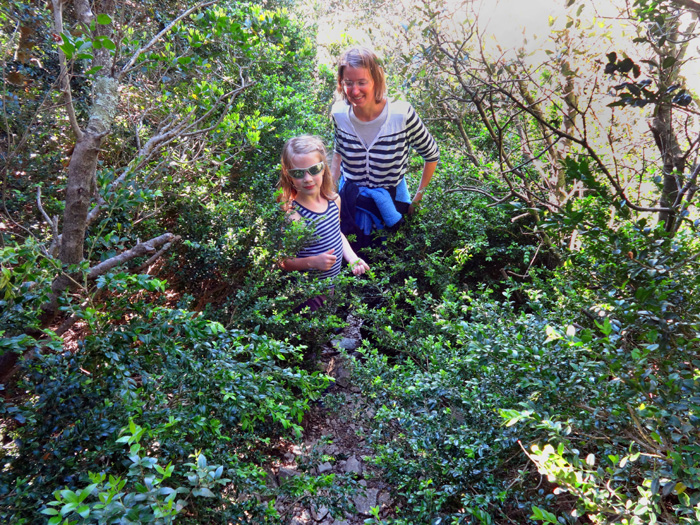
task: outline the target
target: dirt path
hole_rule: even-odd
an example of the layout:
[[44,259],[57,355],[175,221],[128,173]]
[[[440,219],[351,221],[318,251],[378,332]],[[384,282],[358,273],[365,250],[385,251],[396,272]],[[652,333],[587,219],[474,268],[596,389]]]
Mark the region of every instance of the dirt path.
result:
[[352,385],[351,377],[354,358],[346,356],[361,344],[360,323],[350,315],[347,328],[322,351],[321,360],[325,372],[336,379],[320,402],[314,405],[305,422],[305,433],[302,444],[293,448],[285,457],[285,463],[280,465],[275,472],[279,483],[284,483],[288,478],[297,475],[302,466],[309,466],[311,472],[317,475],[335,473],[335,485],[355,493],[344,500],[351,499],[354,509],[343,512],[343,516],[332,517],[327,507],[309,498],[303,498],[296,502],[281,502],[279,510],[286,515],[283,523],[291,525],[349,525],[364,524],[366,519],[370,517],[372,508],[379,508],[379,518],[385,518],[392,514],[392,502],[388,485],[376,477],[374,467],[367,461],[373,454],[367,442],[369,431],[368,424],[372,415],[368,410],[358,388]]

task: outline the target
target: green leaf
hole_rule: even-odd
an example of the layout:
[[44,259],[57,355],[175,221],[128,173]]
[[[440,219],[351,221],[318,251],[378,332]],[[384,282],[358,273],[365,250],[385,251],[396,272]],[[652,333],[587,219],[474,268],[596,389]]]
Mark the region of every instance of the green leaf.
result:
[[209,489],[205,487],[201,487],[203,488],[195,489],[191,493],[195,496],[200,496],[210,498],[214,498],[215,494]]
[[63,52],[67,60],[71,59],[75,50],[76,49],[71,37],[67,33],[62,33],[61,36],[63,43],[58,46]]
[[106,37],[103,37],[102,42],[103,46],[107,49],[111,51],[117,50],[116,49],[116,44],[110,39]]
[[98,15],[96,20],[98,24],[103,25],[108,25],[112,23],[112,19],[111,18],[108,14],[102,13]]
[[670,56],[669,56],[665,58],[664,59],[662,63],[662,68],[665,69],[672,67],[677,61],[676,57]]
[[533,515],[529,518],[553,524],[558,525],[558,522],[554,514],[536,506],[532,506]]

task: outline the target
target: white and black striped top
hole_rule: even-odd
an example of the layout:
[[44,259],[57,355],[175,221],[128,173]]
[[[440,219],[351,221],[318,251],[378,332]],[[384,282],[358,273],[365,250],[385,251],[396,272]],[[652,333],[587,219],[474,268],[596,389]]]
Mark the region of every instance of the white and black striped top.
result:
[[341,172],[344,177],[362,186],[373,188],[388,188],[396,186],[404,176],[407,170],[410,146],[414,148],[427,163],[439,160],[439,152],[437,144],[410,104],[404,101],[387,101],[388,109],[388,116],[372,144],[365,146],[355,129],[350,118],[352,107],[344,101],[339,101],[334,104],[331,112],[334,125],[335,135],[334,151],[341,155]]
[[328,201],[328,207],[325,212],[317,213],[306,208],[295,201],[293,201],[294,208],[308,225],[312,227],[314,231],[314,236],[312,241],[299,252],[297,253],[297,257],[310,257],[324,253],[331,249],[335,249],[333,254],[337,257],[335,263],[331,269],[320,273],[319,278],[331,278],[336,276],[340,273],[343,256],[343,246],[340,227],[340,216],[339,209],[334,201]]

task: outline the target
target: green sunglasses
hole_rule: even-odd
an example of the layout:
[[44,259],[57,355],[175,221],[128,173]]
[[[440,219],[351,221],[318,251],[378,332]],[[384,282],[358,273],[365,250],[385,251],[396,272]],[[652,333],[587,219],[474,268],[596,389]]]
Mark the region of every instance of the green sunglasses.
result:
[[307,172],[313,176],[316,176],[324,170],[324,162],[320,162],[306,168],[301,169],[297,168],[292,169],[288,169],[288,172],[291,177],[297,179],[302,179]]

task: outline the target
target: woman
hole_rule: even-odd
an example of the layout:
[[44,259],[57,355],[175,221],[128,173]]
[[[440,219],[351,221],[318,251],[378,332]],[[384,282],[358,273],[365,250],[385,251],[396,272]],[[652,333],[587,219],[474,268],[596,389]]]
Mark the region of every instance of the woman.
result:
[[[344,233],[357,235],[359,248],[370,244],[370,233],[373,228],[397,228],[403,221],[403,214],[413,214],[433,176],[439,156],[437,144],[410,104],[404,101],[396,101],[387,99],[384,72],[376,55],[369,48],[353,47],[341,56],[338,67],[337,89],[342,99],[333,105],[331,112],[335,131],[335,141],[331,169],[334,180],[340,183],[340,192],[343,202],[342,228]],[[408,165],[410,146],[423,157],[424,165],[421,180],[415,195],[411,198],[404,178]]]

